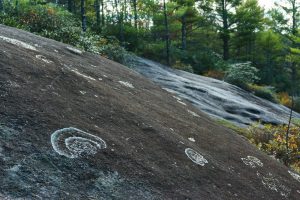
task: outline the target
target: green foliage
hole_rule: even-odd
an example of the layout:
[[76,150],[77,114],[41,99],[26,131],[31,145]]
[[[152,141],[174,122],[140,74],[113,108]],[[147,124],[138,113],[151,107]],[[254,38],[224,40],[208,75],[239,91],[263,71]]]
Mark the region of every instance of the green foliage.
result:
[[[263,125],[259,123],[252,124],[249,128],[241,128],[226,120],[216,120],[217,123],[228,128],[245,137],[253,144],[259,149],[267,153],[282,162],[286,159],[286,139],[287,125],[271,125],[269,124]],[[300,163],[299,159],[300,153],[300,119],[294,119],[293,122],[296,125],[291,127],[288,140],[289,152],[290,161],[289,163],[292,168],[300,173]]]
[[[1,0],[3,9],[0,8],[0,23],[27,30],[46,37],[76,46],[90,52],[99,53],[124,64],[130,55],[125,51],[127,50],[162,63],[166,63],[166,44],[167,32],[170,39],[170,65],[176,68],[221,79],[225,76],[225,80],[247,89],[246,84],[254,82],[261,85],[267,85],[275,87],[277,91],[291,93],[292,87],[295,92],[300,91],[300,55],[299,46],[300,40],[296,29],[300,27],[298,21],[293,22],[288,20],[294,13],[298,17],[299,9],[292,6],[293,1],[286,1],[285,7],[278,6],[267,13],[260,7],[257,0],[228,0],[224,1],[208,0],[201,1],[193,0],[174,0],[166,1],[166,11],[169,31],[166,30],[162,2],[155,0],[136,1],[137,13],[133,8],[134,1],[100,1],[100,10],[94,7],[95,0],[85,0],[88,31],[84,35],[81,31],[80,0],[76,0],[72,8],[68,9],[68,1],[58,1],[56,5],[54,0]],[[264,87],[253,89],[255,94],[273,101],[276,101],[272,92]],[[249,61],[253,63],[251,67],[238,67],[227,63],[245,63]],[[96,10],[101,13],[97,15]]]
[[257,96],[265,99],[275,103],[277,103],[280,101],[277,98],[276,94],[274,90],[274,88],[264,86],[260,86],[251,84],[247,86],[249,87],[248,88],[253,92],[253,94]]
[[73,27],[80,26],[72,14],[65,10],[52,4],[42,5],[37,4],[37,5],[24,4],[20,9],[20,14],[19,18],[21,23],[25,25],[29,31],[39,33],[43,32],[45,30],[50,31],[54,31],[58,29],[61,29],[65,27]]
[[129,59],[131,58],[131,56],[124,48],[119,45],[115,44],[105,44],[107,45],[100,46],[99,49],[99,53],[103,56],[107,57],[109,59],[119,62],[123,64],[127,64]]
[[[260,149],[266,152],[270,155],[272,155],[279,160],[283,162],[287,157],[287,151],[286,146],[287,142],[286,137],[287,129],[287,125],[280,125],[276,126],[272,125],[267,125],[263,126],[259,124],[255,124],[248,128],[248,132],[250,139],[250,141],[254,144]],[[294,167],[295,170],[300,171],[300,163],[299,159],[300,153],[300,127],[292,126],[289,131],[288,144],[289,152],[288,150],[289,160],[289,164]]]
[[225,77],[225,81],[238,86],[244,88],[248,85],[246,84],[250,84],[254,83],[259,80],[258,75],[257,77],[258,71],[258,69],[254,68],[256,67],[251,66],[251,62],[247,62],[243,63],[240,63],[232,64],[228,70],[227,71]]
[[248,133],[245,128],[242,128],[238,126],[227,120],[223,119],[219,119],[215,121],[217,122],[217,123],[236,132],[237,133],[246,137],[246,138],[250,137],[248,135]]
[[294,100],[294,109],[295,111],[300,113],[300,97],[295,97]]
[[237,59],[249,60],[253,61],[254,45],[255,39],[258,31],[256,30],[260,30],[263,28],[264,18],[264,10],[258,5],[258,1],[256,0],[245,0],[236,10],[235,20],[236,22],[236,31],[234,39],[235,39],[236,55]]

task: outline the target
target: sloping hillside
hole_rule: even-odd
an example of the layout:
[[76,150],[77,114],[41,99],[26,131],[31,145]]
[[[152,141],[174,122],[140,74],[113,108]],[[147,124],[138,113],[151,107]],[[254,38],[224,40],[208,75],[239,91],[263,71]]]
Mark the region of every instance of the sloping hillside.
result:
[[147,79],[121,65],[101,57],[77,50],[66,45],[11,28],[0,26],[0,189],[0,198],[13,199],[17,198],[26,199],[252,199],[300,199],[299,177],[284,166],[258,151],[242,137],[223,127],[217,125],[191,105],[177,99]]
[[[288,118],[289,120],[290,109],[282,105],[273,103],[264,99],[262,99],[238,87],[222,81],[207,77],[197,75],[179,70],[169,68],[156,62],[137,57],[133,61],[134,69],[155,82],[169,92],[175,94],[189,102],[200,110],[215,118],[227,120],[239,126],[244,127],[259,121],[262,123],[273,124],[287,124]],[[294,117],[300,118],[300,114],[293,112]]]

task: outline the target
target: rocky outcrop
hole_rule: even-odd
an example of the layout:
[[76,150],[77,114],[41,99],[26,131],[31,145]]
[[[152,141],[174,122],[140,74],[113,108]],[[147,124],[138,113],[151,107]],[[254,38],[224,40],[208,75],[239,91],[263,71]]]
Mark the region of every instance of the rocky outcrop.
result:
[[[265,124],[283,124],[288,122],[290,110],[283,106],[260,98],[240,88],[222,81],[202,76],[197,75],[182,71],[169,68],[156,62],[137,57],[132,61],[135,70],[162,86],[167,91],[190,103],[203,112],[204,112],[214,118],[227,120],[239,126],[244,127],[259,121]],[[294,112],[294,117],[300,118],[300,114]]]
[[193,107],[190,103],[180,100],[137,73],[119,64],[98,56],[77,50],[72,47],[16,29],[0,26],[0,192],[0,198],[11,199],[252,199],[299,199],[300,195],[299,180],[294,172],[256,149],[240,136],[229,130],[216,124],[204,114]]

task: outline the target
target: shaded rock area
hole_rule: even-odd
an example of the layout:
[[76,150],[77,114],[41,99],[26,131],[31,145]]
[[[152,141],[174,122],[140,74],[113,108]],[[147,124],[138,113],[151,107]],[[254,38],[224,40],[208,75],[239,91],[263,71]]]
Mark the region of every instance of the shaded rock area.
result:
[[0,25],[0,181],[0,198],[5,199],[252,199],[300,199],[300,190],[297,176],[286,167],[259,151],[245,139],[231,131],[214,123],[207,115],[200,112],[189,103],[176,98],[139,74],[119,64],[93,54],[77,51],[72,47],[19,30]]
[[[260,121],[264,124],[283,124],[288,122],[290,110],[283,106],[260,98],[240,88],[222,81],[207,77],[201,76],[170,68],[153,61],[137,57],[132,62],[134,69],[163,87],[169,92],[189,102],[200,110],[208,114],[214,118],[224,119],[234,123],[239,126],[244,127],[254,123]],[[294,112],[294,117],[300,118],[300,114]]]

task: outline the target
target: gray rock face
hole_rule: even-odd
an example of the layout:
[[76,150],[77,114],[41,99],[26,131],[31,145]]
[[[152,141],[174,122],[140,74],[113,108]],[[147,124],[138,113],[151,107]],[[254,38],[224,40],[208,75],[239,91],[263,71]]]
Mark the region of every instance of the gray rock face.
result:
[[[171,69],[156,62],[137,57],[134,61],[134,69],[145,76],[157,83],[163,88],[177,96],[191,103],[200,110],[215,118],[224,119],[232,122],[240,126],[246,126],[258,121],[263,123],[282,124],[287,122],[290,110],[283,106],[260,98],[240,88],[225,82],[211,78],[193,74],[179,70]],[[294,117],[300,118],[300,114],[294,112]]]
[[[300,199],[298,174],[290,173],[290,169],[259,151],[244,138],[217,124],[189,103],[183,101],[178,97],[168,93],[138,73],[119,64],[99,56],[85,52],[79,53],[69,50],[65,44],[37,36],[26,32],[0,25],[0,75],[0,199],[33,199],[70,200],[85,199],[89,200],[102,199],[108,200],[123,199],[137,200],[144,199],[207,199],[212,200],[235,199],[239,200],[268,199],[272,200],[285,199]],[[181,82],[186,81],[185,87],[201,87],[193,84],[199,78],[189,79],[170,71],[168,76],[161,75],[165,80],[171,76]],[[188,89],[190,96],[198,90]]]

